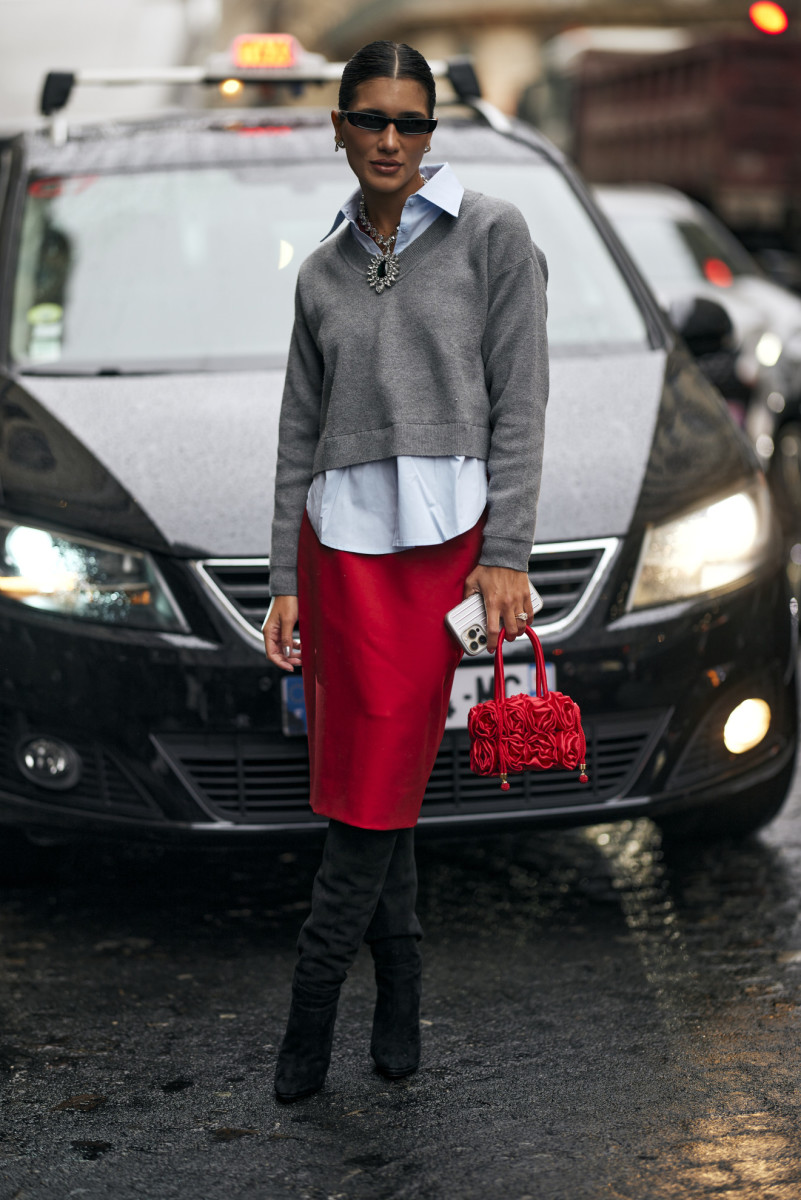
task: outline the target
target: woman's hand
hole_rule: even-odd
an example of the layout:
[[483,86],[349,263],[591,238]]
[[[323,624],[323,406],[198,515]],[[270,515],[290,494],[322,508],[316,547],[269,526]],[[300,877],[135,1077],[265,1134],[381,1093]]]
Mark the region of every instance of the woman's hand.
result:
[[297,622],[298,614],[298,599],[293,595],[272,597],[263,630],[266,655],[272,663],[288,671],[293,671],[294,666],[301,666],[300,641],[293,639],[293,630]]
[[[503,624],[507,638],[512,640],[524,633],[525,627],[533,618],[529,579],[526,573],[507,568],[478,565],[465,580],[464,599],[478,591],[483,595],[487,616],[487,651],[494,654],[497,644],[500,625]],[[518,615],[523,613],[527,614],[525,619]]]

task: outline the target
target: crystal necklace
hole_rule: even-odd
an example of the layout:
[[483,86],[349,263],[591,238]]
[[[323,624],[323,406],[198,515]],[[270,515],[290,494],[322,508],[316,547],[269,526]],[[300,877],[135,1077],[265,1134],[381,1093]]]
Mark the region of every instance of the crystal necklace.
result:
[[[400,228],[400,223],[390,235],[382,235],[370,221],[366,209],[363,192],[359,204],[359,221],[366,233],[377,243],[381,252],[370,260],[367,273],[368,286],[375,288],[376,294],[381,294],[385,287],[390,287],[398,278],[400,270],[394,248]],[[420,178],[423,187],[427,181],[421,173]]]
[[398,259],[394,252],[394,248],[400,228],[399,224],[390,235],[382,235],[370,221],[367,215],[363,193],[359,205],[359,221],[367,234],[375,240],[382,252],[370,259],[367,274],[368,286],[375,288],[376,294],[381,294],[385,287],[390,287],[397,278],[399,273]]

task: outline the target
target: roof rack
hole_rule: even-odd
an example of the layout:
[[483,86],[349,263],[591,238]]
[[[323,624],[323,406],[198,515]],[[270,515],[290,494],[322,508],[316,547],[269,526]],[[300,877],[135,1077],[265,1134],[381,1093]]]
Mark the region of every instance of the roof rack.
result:
[[[54,117],[65,108],[76,86],[126,86],[146,84],[176,85],[193,84],[212,86],[234,81],[243,85],[279,84],[300,89],[307,84],[322,84],[340,80],[345,64],[328,61],[323,55],[306,51],[291,34],[244,34],[235,38],[227,52],[211,56],[204,65],[180,67],[133,69],[83,69],[76,71],[50,71],[45,78],[40,99],[41,115]],[[429,64],[435,77],[448,79],[460,102],[470,103],[481,98],[481,91],[471,58],[462,56],[443,60],[432,60]]]

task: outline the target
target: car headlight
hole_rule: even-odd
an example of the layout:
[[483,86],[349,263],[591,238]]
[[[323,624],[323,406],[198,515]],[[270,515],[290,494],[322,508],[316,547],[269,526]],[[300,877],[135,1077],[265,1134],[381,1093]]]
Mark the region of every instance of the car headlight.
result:
[[783,345],[781,338],[772,331],[764,331],[760,337],[756,345],[754,353],[759,364],[764,367],[773,367],[782,355]]
[[652,527],[646,532],[632,588],[629,610],[673,602],[731,586],[751,574],[763,559],[773,537],[771,505],[764,477],[760,476],[751,486],[674,519]]
[[185,630],[187,626],[150,554],[0,519],[0,595],[41,611],[121,626],[165,630]]

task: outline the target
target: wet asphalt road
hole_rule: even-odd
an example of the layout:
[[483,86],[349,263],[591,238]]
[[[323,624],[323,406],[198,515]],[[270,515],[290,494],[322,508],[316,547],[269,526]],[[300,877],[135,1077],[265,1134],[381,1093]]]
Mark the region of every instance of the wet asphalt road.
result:
[[318,850],[204,858],[150,850],[120,856],[84,849],[63,863],[58,881],[0,891],[2,998],[0,1200],[298,1198],[341,1200],[462,1197],[466,1200],[564,1200],[717,1196],[788,1200],[801,1198],[799,1063],[801,1056],[801,781],[784,813],[758,840],[664,858],[656,829],[647,821],[458,844],[429,843],[420,847],[421,915],[427,931],[423,1067],[415,1077],[392,1085],[371,1072],[368,1048],[371,1001],[370,959],[361,957],[343,993],[333,1064],[324,1093],[287,1109],[272,1101],[272,1067],[286,1012],[295,933],[303,917]]

